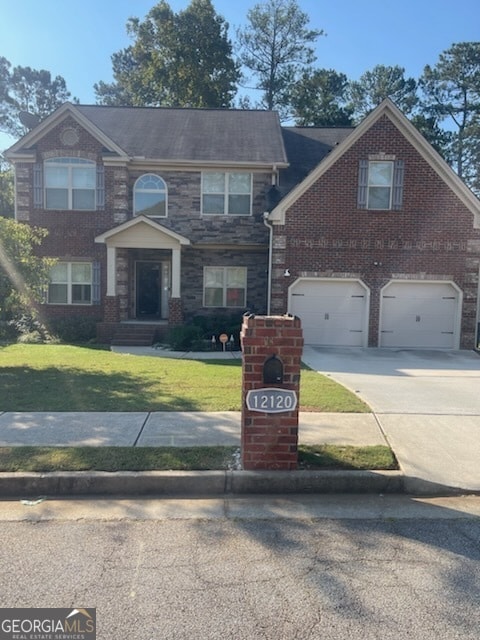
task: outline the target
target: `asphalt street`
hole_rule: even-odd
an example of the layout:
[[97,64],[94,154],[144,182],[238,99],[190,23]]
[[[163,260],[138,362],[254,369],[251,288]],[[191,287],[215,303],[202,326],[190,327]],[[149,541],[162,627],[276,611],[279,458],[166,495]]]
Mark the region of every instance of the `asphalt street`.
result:
[[300,496],[275,498],[261,497],[211,501],[128,500],[102,501],[48,501],[0,503],[0,607],[97,607],[98,639],[127,638],[131,640],[287,640],[299,638],[310,640],[412,640],[477,640],[480,626],[480,526],[478,497],[419,500],[402,496],[361,498],[357,496]]

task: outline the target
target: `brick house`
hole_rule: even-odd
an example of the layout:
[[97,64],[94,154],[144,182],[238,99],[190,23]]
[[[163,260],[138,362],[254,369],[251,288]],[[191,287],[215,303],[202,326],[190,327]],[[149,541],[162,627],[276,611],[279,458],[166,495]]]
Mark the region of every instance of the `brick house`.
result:
[[5,154],[16,168],[16,219],[50,230],[40,249],[44,255],[57,258],[43,309],[45,318],[89,316],[98,320],[99,337],[109,340],[127,325],[138,323],[156,330],[191,320],[195,316],[250,311],[261,314],[290,312],[301,317],[307,342],[326,345],[447,348],[474,348],[478,318],[480,246],[480,203],[388,99],[355,128],[282,128],[276,113],[263,111],[109,107],[65,104],[15,144]]

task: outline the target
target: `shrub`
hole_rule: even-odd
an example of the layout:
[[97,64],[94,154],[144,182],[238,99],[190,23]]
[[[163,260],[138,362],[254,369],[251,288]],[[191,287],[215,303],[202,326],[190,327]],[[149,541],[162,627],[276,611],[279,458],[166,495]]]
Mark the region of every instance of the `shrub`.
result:
[[222,334],[227,334],[229,339],[233,335],[235,348],[239,347],[239,336],[243,319],[243,314],[234,313],[232,314],[225,314],[213,316],[198,315],[193,317],[191,322],[195,326],[201,328],[203,335],[203,339],[210,343],[213,335],[218,342],[218,337]]
[[52,332],[63,342],[72,344],[85,343],[96,339],[96,324],[101,321],[96,318],[70,317],[72,318],[60,318],[51,320],[49,324]]
[[33,314],[25,313],[8,322],[18,342],[23,343],[34,343],[36,344],[52,342],[53,339],[47,327],[36,317]]
[[202,330],[198,327],[190,325],[185,325],[183,326],[174,327],[169,330],[167,337],[167,342],[172,349],[176,351],[187,351],[192,349],[202,338]]

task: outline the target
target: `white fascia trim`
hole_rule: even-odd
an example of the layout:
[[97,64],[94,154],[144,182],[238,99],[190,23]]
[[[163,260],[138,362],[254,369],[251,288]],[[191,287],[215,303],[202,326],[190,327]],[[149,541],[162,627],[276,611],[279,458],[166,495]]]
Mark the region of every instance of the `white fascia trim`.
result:
[[130,228],[139,224],[146,224],[155,230],[161,232],[177,241],[182,245],[190,245],[191,243],[189,239],[151,220],[147,217],[143,215],[139,215],[118,226],[99,235],[95,239],[95,243],[105,243],[114,236]]
[[8,151],[4,154],[7,160],[12,164],[21,163],[19,162],[28,163],[36,163],[36,156],[35,152],[22,151],[12,156]]
[[148,169],[154,167],[165,167],[169,169],[186,168],[190,170],[200,171],[204,169],[212,170],[216,169],[224,171],[239,169],[253,171],[275,171],[279,168],[286,168],[290,165],[287,163],[277,163],[239,162],[223,161],[219,160],[211,161],[152,159],[134,157],[129,159],[131,168]]

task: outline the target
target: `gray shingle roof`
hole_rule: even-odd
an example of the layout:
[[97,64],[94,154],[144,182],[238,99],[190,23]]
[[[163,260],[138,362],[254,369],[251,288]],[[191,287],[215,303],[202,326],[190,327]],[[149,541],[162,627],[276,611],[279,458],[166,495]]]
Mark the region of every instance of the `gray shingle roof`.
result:
[[287,191],[304,179],[330,152],[333,148],[342,142],[353,131],[355,127],[284,127],[282,130],[286,152],[290,165],[288,169],[281,172],[281,187],[283,192]]
[[149,159],[174,161],[221,162],[273,164],[287,162],[278,115],[271,111],[204,109],[142,108],[75,105],[78,110],[130,156],[137,156]]

